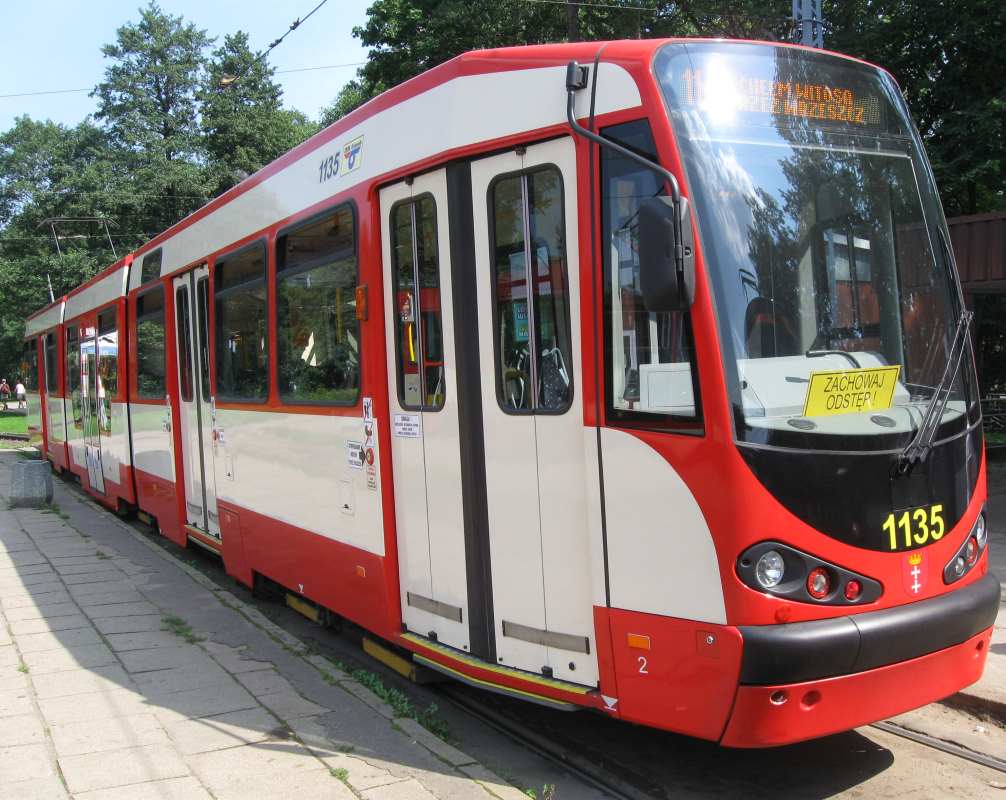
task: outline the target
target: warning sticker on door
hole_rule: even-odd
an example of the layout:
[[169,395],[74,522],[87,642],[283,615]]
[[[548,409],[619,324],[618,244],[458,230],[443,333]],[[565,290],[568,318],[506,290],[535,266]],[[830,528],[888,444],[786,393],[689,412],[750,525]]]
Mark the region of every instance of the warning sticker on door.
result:
[[395,414],[393,417],[393,431],[395,436],[403,438],[420,438],[421,434],[420,416],[412,414]]
[[347,464],[350,468],[358,470],[362,469],[364,454],[363,446],[359,442],[351,441],[346,441],[346,456]]

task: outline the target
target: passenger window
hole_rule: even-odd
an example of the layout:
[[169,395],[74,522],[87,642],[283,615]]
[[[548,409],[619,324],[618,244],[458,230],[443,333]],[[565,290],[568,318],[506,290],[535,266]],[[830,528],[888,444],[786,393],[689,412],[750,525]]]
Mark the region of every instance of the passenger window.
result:
[[[662,182],[654,172],[608,148],[601,148],[602,209],[602,254],[604,270],[604,311],[607,411],[610,420],[629,425],[700,430],[697,420],[701,418],[690,317],[687,312],[650,312],[645,309],[640,287],[637,215],[641,200],[663,194]],[[649,125],[644,119],[602,129],[604,136],[654,160],[657,156]]]
[[192,349],[191,332],[191,325],[188,289],[183,286],[176,288],[176,316],[178,325],[179,357],[179,378],[181,401],[190,403],[193,399]]
[[141,268],[141,286],[160,277],[162,261],[162,250],[159,249],[144,256]]
[[440,283],[435,200],[428,194],[396,205],[392,210],[391,219],[397,366],[399,400],[403,408],[434,411],[443,408],[446,393],[443,352]]
[[357,263],[354,213],[350,205],[343,205],[322,217],[281,235],[277,241],[277,332],[279,393],[284,402],[295,403],[352,405],[356,403],[360,384],[360,343],[356,307]]
[[248,402],[264,402],[268,395],[268,361],[265,244],[257,243],[252,246],[217,262],[215,272],[216,381],[218,393],[222,399]]
[[38,392],[38,349],[40,337],[33,337],[24,343],[23,356],[21,366],[21,375],[26,391],[33,393]]
[[202,401],[209,402],[210,396],[209,373],[208,330],[209,311],[208,306],[208,285],[209,281],[207,277],[201,277],[197,283],[198,344],[200,381]]
[[556,167],[545,167],[496,179],[490,189],[490,196],[494,269],[495,335],[498,399],[505,412],[562,413],[570,407],[573,392],[562,178]]
[[137,396],[141,398],[164,400],[166,394],[165,371],[165,335],[164,294],[163,287],[159,286],[140,295],[136,300],[137,384]]
[[112,401],[118,399],[117,386],[118,373],[117,368],[118,344],[117,317],[116,309],[109,308],[98,314],[98,400],[101,405],[99,412],[99,420],[105,433],[111,433]]
[[45,335],[44,341],[45,390],[49,396],[59,395],[58,378],[57,347],[56,334],[51,332]]
[[81,380],[79,340],[77,326],[73,325],[66,333],[66,354],[67,390],[71,403],[71,409],[74,427],[78,429],[82,428]]

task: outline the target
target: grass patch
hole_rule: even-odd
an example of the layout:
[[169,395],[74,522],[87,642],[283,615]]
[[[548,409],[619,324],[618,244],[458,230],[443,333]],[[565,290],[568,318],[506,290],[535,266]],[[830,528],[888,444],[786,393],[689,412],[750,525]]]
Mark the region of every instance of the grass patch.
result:
[[361,684],[370,690],[393,709],[397,716],[413,719],[436,736],[446,741],[450,741],[450,730],[446,722],[438,716],[438,708],[435,703],[431,703],[425,710],[417,709],[410,699],[401,691],[387,686],[377,674],[362,668],[351,670],[350,675]]
[[19,413],[10,410],[6,411],[0,410],[0,435],[6,434],[27,435],[27,416],[23,413]]
[[203,641],[205,638],[195,634],[190,625],[183,619],[177,616],[169,615],[162,618],[162,625],[161,630],[171,633],[183,639],[190,644],[194,644]]
[[102,551],[98,550],[95,554],[96,558],[103,560],[107,560],[112,557],[106,553]]
[[20,662],[18,667],[18,671],[22,673],[26,674],[30,671],[28,667],[24,662]]
[[349,773],[347,769],[341,767],[339,768],[330,768],[331,775],[344,783],[348,782]]
[[524,791],[527,796],[536,800],[555,800],[556,794],[555,786],[551,784],[547,784],[542,787],[540,794],[533,789],[528,789]]
[[355,746],[348,744],[343,744],[337,748],[340,753],[349,754],[355,751]]

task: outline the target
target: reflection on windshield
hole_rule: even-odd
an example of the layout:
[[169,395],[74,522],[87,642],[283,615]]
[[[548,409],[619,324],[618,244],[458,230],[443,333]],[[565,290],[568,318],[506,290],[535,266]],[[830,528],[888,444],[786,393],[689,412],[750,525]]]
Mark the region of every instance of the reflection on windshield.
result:
[[[699,220],[707,266],[712,275],[726,358],[736,366],[736,397],[749,433],[762,442],[786,431],[867,435],[912,431],[943,372],[957,312],[947,267],[933,252],[930,227],[939,216],[937,209],[924,210],[918,182],[929,180],[898,98],[876,72],[838,59],[760,46],[671,45],[658,56],[657,67],[679,138]],[[864,387],[883,378],[897,383],[880,391],[814,396],[826,386],[815,374],[847,374],[847,380],[827,385]],[[958,418],[965,410],[962,378],[948,408]]]

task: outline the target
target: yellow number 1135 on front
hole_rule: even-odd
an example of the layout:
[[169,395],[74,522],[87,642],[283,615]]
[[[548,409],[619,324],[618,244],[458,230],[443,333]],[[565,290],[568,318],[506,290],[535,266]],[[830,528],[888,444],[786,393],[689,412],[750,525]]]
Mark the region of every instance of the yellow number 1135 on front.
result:
[[890,551],[911,549],[923,546],[930,542],[938,541],[945,533],[942,504],[936,504],[931,506],[890,513],[883,523],[883,530],[889,534]]

